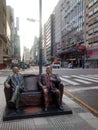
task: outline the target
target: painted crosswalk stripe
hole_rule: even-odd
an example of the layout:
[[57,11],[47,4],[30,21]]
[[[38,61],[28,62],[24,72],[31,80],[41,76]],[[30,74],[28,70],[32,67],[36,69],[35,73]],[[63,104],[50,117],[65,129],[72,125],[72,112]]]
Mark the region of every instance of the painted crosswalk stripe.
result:
[[60,77],[61,80],[65,82],[69,83],[73,85],[81,85],[78,83],[73,81]]
[[92,83],[84,80],[78,79],[73,79],[76,81],[87,84],[91,84]]
[[61,76],[65,78],[70,78],[70,76]]
[[90,78],[94,79],[98,79],[98,78],[93,76],[87,75],[81,75],[79,76]]
[[84,77],[80,76],[72,75],[70,76],[75,77],[77,78],[86,80],[94,82],[97,82],[98,84],[98,80],[95,80]]
[[73,92],[83,90],[81,91],[88,90],[98,89],[98,86],[94,86],[92,87],[80,88],[76,88],[68,90],[68,91]]

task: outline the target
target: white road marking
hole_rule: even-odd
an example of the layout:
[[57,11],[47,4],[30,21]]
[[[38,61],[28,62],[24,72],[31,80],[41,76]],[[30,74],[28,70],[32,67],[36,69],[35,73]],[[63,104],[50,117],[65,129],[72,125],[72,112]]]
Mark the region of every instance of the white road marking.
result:
[[80,88],[76,88],[68,90],[68,91],[72,92],[77,91],[83,90],[81,91],[88,90],[98,89],[98,86],[94,86],[92,87]]
[[61,80],[65,82],[69,83],[73,85],[81,85],[78,83],[73,81],[60,77]]
[[70,78],[70,76],[69,76],[63,76],[61,77]]
[[86,80],[98,83],[98,80],[95,80],[84,77],[80,76],[72,75],[70,76],[74,77]]
[[98,78],[93,76],[87,75],[81,75],[79,76],[90,78],[94,79],[98,79]]
[[76,81],[87,84],[91,84],[92,83],[84,80],[78,79],[73,79]]

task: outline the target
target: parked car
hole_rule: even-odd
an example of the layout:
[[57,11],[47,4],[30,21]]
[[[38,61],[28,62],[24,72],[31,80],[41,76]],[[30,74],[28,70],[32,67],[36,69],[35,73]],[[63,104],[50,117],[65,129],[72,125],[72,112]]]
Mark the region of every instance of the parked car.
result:
[[52,67],[55,68],[60,68],[61,66],[59,62],[55,63],[52,63]]
[[69,63],[68,66],[68,68],[73,68],[73,64],[71,63]]

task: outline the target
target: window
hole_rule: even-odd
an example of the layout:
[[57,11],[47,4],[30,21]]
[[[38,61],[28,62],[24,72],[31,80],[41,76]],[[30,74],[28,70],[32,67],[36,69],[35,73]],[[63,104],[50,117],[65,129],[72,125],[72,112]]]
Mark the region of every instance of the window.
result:
[[94,28],[94,32],[98,32],[98,26]]
[[93,14],[93,10],[89,12],[88,16],[94,15]]
[[94,34],[93,33],[93,29],[92,29],[88,31],[88,35]]
[[98,0],[94,0],[94,2],[95,4]]
[[98,36],[96,37],[94,37],[93,42],[98,42]]
[[97,7],[95,8],[94,9],[94,13],[98,12],[98,7]]
[[94,19],[93,19],[88,22],[88,26],[90,26],[94,23]]
[[90,8],[94,3],[94,1],[93,0],[89,3],[88,7]]
[[89,38],[91,39],[88,39],[88,44],[89,44],[93,43],[93,38]]

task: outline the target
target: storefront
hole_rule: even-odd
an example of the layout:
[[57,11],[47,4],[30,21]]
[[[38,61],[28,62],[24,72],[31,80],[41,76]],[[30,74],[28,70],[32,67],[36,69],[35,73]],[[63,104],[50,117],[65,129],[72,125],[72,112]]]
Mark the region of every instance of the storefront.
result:
[[64,61],[70,63],[71,62],[72,63],[74,67],[82,67],[82,62],[83,64],[82,59],[83,55],[84,56],[86,51],[86,47],[84,46],[79,46],[81,45],[77,46],[75,45],[71,47],[70,48],[63,51],[61,51],[63,52],[59,54],[59,55],[63,62]]
[[94,68],[98,68],[98,47],[94,48],[91,48],[87,49],[87,62],[89,63],[89,67]]

